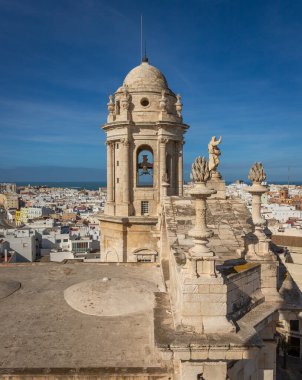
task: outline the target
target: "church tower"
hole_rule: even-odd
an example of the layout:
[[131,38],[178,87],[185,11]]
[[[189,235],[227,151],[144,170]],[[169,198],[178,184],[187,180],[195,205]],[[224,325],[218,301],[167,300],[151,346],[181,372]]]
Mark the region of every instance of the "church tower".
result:
[[107,123],[102,127],[106,134],[107,156],[107,202],[105,208],[105,212],[100,219],[101,237],[101,260],[125,262],[132,261],[157,261],[157,245],[156,228],[161,199],[166,195],[183,196],[183,153],[184,134],[189,125],[183,123],[181,114],[182,110],[181,98],[170,90],[164,76],[159,70],[148,63],[148,59],[144,58],[142,63],[130,71],[114,95],[109,97]]

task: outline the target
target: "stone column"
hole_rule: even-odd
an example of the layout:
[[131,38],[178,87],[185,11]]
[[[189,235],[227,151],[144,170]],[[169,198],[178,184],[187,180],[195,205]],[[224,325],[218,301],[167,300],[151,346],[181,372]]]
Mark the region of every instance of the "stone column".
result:
[[252,217],[253,223],[255,227],[255,235],[257,239],[256,247],[256,255],[261,256],[265,256],[269,254],[269,240],[266,236],[264,232],[264,228],[266,224],[265,220],[261,214],[261,199],[262,195],[268,191],[267,187],[262,185],[262,182],[266,179],[266,175],[262,163],[255,163],[252,167],[249,174],[249,178],[252,182],[252,186],[248,187],[248,191],[252,196]]
[[165,197],[167,197],[167,189],[169,186],[168,177],[166,173],[162,178],[162,189],[161,198],[161,202],[163,202]]
[[168,143],[168,139],[166,138],[161,137],[159,141],[160,143],[160,152],[159,156],[160,164],[160,171],[159,175],[160,181],[159,180],[160,192],[160,200],[162,197],[163,193],[163,189],[162,185],[163,183],[163,179],[166,174],[166,144]]
[[[206,183],[210,177],[210,173],[207,160],[203,157],[198,157],[192,165],[192,177],[195,183],[194,188],[190,191],[190,195],[195,199],[196,205],[195,227],[189,231],[189,235],[194,238],[194,246],[189,251],[189,258],[192,263],[192,271],[191,273],[192,277],[198,277],[204,274],[216,277],[215,268],[215,263],[213,258],[214,254],[207,245],[209,237],[213,236],[213,232],[207,229],[206,218],[206,199],[217,191],[215,191],[206,187]],[[199,266],[197,262],[201,262]]]
[[179,196],[183,196],[183,146],[184,142],[182,141],[181,140],[178,144],[178,194]]
[[112,146],[113,148],[113,142],[109,141],[106,142],[107,146],[107,202],[110,203],[114,201],[113,190],[113,151]]
[[248,251],[246,257],[247,261],[261,263],[261,290],[265,297],[265,301],[279,302],[283,300],[277,290],[277,274],[278,262],[274,254],[270,249],[270,240],[266,235],[263,228],[266,226],[266,222],[261,213],[261,196],[268,191],[268,188],[261,183],[266,180],[266,176],[262,163],[258,162],[253,165],[249,173],[249,178],[253,184],[248,188],[248,192],[252,195],[252,218],[255,229],[254,234],[248,237],[247,240]]
[[129,149],[130,143],[128,138],[121,139],[121,141],[123,145],[123,166],[124,170],[123,177],[123,203],[127,204],[128,206],[129,202],[129,153]]

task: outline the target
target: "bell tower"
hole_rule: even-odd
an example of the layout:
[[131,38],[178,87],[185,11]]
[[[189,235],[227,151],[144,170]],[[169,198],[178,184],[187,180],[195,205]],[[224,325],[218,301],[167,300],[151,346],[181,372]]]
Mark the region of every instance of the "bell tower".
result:
[[183,136],[188,127],[182,120],[182,105],[180,96],[175,94],[170,90],[163,74],[145,60],[129,72],[122,85],[113,95],[109,95],[107,123],[102,127],[106,134],[107,156],[107,202],[105,208],[105,212],[100,219],[101,237],[101,260],[126,262],[131,261],[157,261],[157,248],[156,227],[161,198],[167,195],[183,196]]

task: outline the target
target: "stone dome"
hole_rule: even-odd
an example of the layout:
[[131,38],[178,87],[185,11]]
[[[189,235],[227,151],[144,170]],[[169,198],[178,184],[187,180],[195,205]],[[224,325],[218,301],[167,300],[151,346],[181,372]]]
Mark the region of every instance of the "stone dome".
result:
[[151,65],[147,62],[142,62],[140,65],[134,68],[129,72],[124,81],[124,86],[128,86],[127,87],[129,91],[151,91],[160,92],[163,90],[170,91],[165,77],[157,68]]

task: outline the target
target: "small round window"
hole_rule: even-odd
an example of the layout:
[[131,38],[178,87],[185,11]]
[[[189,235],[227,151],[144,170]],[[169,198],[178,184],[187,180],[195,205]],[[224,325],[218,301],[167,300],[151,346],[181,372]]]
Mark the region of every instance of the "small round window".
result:
[[149,100],[146,98],[142,98],[140,103],[141,103],[142,106],[145,107],[149,106]]

